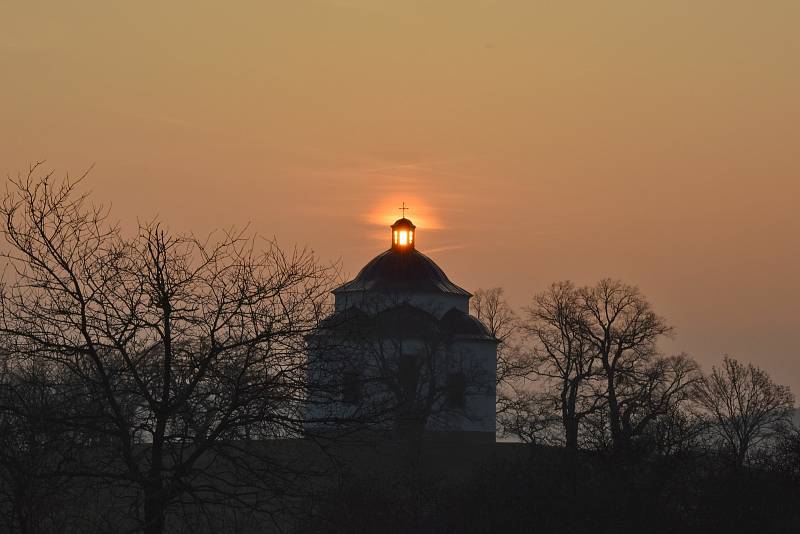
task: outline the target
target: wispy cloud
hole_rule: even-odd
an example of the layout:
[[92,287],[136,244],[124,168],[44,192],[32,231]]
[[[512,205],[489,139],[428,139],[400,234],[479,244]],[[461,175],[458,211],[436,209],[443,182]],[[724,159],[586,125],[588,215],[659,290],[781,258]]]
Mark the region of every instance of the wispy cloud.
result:
[[435,254],[436,253],[452,250],[456,250],[468,248],[472,245],[465,243],[460,244],[455,244],[445,245],[428,249],[425,249],[425,253]]

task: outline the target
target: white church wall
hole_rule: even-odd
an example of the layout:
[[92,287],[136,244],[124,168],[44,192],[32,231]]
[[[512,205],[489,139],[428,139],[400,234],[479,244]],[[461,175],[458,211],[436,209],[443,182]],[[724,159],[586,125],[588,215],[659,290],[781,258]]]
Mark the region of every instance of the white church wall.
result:
[[[480,339],[459,339],[446,347],[432,346],[430,341],[419,339],[386,339],[361,343],[335,342],[311,351],[309,358],[309,374],[312,384],[324,386],[318,391],[313,392],[309,405],[307,429],[317,431],[336,428],[345,423],[361,423],[374,429],[391,430],[395,422],[396,409],[402,401],[398,396],[398,368],[400,355],[415,355],[418,359],[420,374],[416,392],[418,407],[427,412],[426,430],[432,432],[477,432],[495,434],[495,398],[496,346],[494,342]],[[361,400],[357,405],[343,402],[341,391],[342,380],[348,370],[356,370],[363,381],[361,388]],[[447,377],[454,372],[463,372],[465,379],[464,406],[455,408],[447,405]],[[432,391],[433,404],[428,405],[424,402]]]
[[492,341],[465,338],[452,342],[447,348],[447,373],[463,372],[465,376],[465,392],[463,409],[447,407],[447,399],[442,399],[440,406],[434,407],[426,429],[435,432],[482,432],[495,434],[496,344]]

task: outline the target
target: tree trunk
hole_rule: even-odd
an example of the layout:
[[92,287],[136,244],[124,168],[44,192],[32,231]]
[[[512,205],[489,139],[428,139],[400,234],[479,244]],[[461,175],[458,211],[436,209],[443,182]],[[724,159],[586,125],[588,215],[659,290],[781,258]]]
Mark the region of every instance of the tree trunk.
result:
[[148,477],[144,487],[144,509],[145,521],[144,534],[162,534],[165,526],[165,505],[164,487],[162,478],[163,458],[163,439],[166,423],[165,417],[158,414],[156,424],[156,429],[151,449],[151,464]]
[[608,385],[608,395],[609,423],[614,451],[621,452],[625,445],[623,436],[620,428],[621,424],[619,406],[615,391],[614,378],[614,373],[607,367]]
[[144,534],[162,534],[165,526],[165,513],[161,481],[156,483],[150,484],[145,488],[144,505],[144,516],[145,522],[143,530]]
[[576,378],[565,383],[565,387],[562,388],[561,398],[562,408],[562,422],[565,434],[565,445],[566,449],[572,452],[576,452],[577,450],[579,419],[576,415],[577,405],[578,390],[580,386],[580,380]]
[[562,397],[562,402],[563,408],[562,415],[565,434],[565,445],[568,451],[574,452],[577,451],[578,428],[578,420],[576,416],[576,408],[578,384],[576,380],[569,384],[569,388]]
[[735,448],[734,453],[734,466],[737,470],[742,468],[744,466],[749,445],[748,441],[744,439],[740,439]]
[[565,433],[566,447],[569,451],[577,451],[578,439],[578,422],[574,417],[567,418],[563,421]]

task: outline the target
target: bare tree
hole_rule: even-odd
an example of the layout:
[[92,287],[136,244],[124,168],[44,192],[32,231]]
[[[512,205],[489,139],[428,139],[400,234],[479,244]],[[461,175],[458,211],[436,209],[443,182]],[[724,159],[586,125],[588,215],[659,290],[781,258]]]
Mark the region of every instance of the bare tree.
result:
[[[105,446],[80,475],[131,484],[142,493],[141,528],[148,533],[162,533],[168,508],[182,499],[200,498],[214,488],[232,488],[236,482],[229,476],[208,484],[218,454],[234,459],[243,453],[230,451],[241,437],[278,437],[294,435],[301,430],[305,392],[304,336],[313,330],[325,308],[331,273],[305,251],[285,252],[271,242],[264,253],[256,250],[255,240],[240,232],[225,232],[220,239],[201,240],[189,235],[171,235],[157,222],[141,224],[137,235],[127,239],[107,218],[107,211],[93,205],[77,191],[78,181],[54,181],[49,173],[39,179],[35,165],[26,177],[12,180],[0,208],[8,251],[4,254],[13,271],[0,296],[0,331],[11,341],[16,352],[69,375],[79,386],[87,409],[69,418],[77,433]],[[227,498],[251,506],[233,493]]]
[[714,433],[730,456],[735,466],[740,467],[745,463],[749,453],[782,426],[789,424],[793,410],[794,398],[788,387],[774,383],[766,372],[751,364],[745,365],[732,358],[725,356],[721,367],[714,366],[711,374],[705,377],[695,389],[697,401],[710,419]]
[[499,287],[476,290],[470,302],[471,313],[486,326],[490,333],[502,343],[510,341],[517,329],[517,316],[505,299],[503,289]]
[[496,372],[496,414],[499,433],[503,435],[513,435],[528,441],[541,439],[544,431],[552,425],[552,417],[543,415],[541,399],[531,389],[532,384],[530,378],[535,364],[529,354],[522,350],[522,332],[518,316],[507,302],[501,287],[476,290],[470,302],[471,313],[484,324],[491,334],[498,340]]
[[563,445],[564,441],[561,436],[563,432],[563,421],[561,415],[561,409],[557,399],[550,394],[530,388],[521,388],[514,391],[514,395],[508,394],[503,401],[503,410],[497,414],[497,422],[501,429],[503,436],[511,436],[526,443],[551,445],[558,446]]
[[671,333],[672,328],[652,310],[650,304],[637,288],[616,280],[604,279],[594,286],[579,289],[579,306],[581,310],[584,339],[599,362],[604,378],[604,394],[608,415],[608,424],[614,448],[620,452],[629,448],[630,433],[626,432],[619,392],[620,383],[634,380],[656,355],[656,342],[662,336]]
[[498,386],[511,383],[526,376],[530,371],[532,362],[524,356],[520,350],[519,330],[519,321],[517,315],[505,299],[502,288],[498,287],[476,290],[470,302],[471,313],[486,326],[492,336],[498,340],[496,381]]
[[546,404],[552,404],[558,408],[564,435],[564,441],[567,448],[574,451],[578,446],[579,427],[582,419],[597,409],[602,397],[598,393],[593,382],[599,365],[591,344],[586,336],[587,311],[582,307],[581,295],[571,282],[554,283],[545,291],[535,296],[531,305],[525,309],[526,316],[523,326],[527,336],[534,363],[533,373],[544,380],[545,391],[552,399]]
[[767,451],[769,460],[769,465],[773,470],[781,472],[794,478],[795,480],[800,481],[800,428],[795,421],[790,421],[779,426],[776,430],[776,438],[771,448]]
[[665,357],[659,356],[639,367],[635,366],[622,375],[617,384],[617,395],[620,412],[621,428],[626,443],[633,444],[638,438],[647,438],[645,449],[668,453],[684,448],[692,441],[699,429],[689,407],[693,389],[702,376],[696,363],[685,354]]
[[[592,446],[603,446],[607,443],[620,453],[628,450],[633,440],[649,431],[655,420],[665,424],[667,414],[676,415],[681,404],[686,402],[691,385],[698,377],[696,365],[686,356],[660,357],[656,349],[657,338],[670,332],[671,328],[653,312],[644,296],[636,288],[615,280],[603,280],[594,286],[578,288],[568,281],[554,283],[545,291],[535,296],[531,305],[527,307],[519,328],[524,335],[523,351],[528,357],[522,360],[530,366],[519,368],[519,375],[528,379],[526,390],[514,391],[508,406],[513,408],[512,424],[520,428],[521,414],[526,408],[531,417],[549,419],[542,407],[549,406],[558,411],[566,447],[574,452],[582,438]],[[529,405],[534,398],[541,404],[534,410]]]
[[29,361],[20,361],[11,354],[4,354],[3,366],[0,370],[0,512],[7,532],[38,533],[75,531],[64,526],[70,512],[68,492],[69,478],[63,474],[65,467],[71,465],[77,448],[69,433],[69,426],[64,423],[77,399],[70,397],[70,388],[50,369]]

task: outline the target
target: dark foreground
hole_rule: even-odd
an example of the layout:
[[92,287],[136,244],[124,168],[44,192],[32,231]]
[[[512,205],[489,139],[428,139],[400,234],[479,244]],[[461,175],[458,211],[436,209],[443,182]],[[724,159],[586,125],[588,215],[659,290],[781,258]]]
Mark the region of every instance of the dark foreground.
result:
[[[208,479],[196,481],[191,497],[170,507],[166,531],[172,533],[206,532],[255,533],[277,532],[298,533],[511,533],[522,532],[555,533],[651,532],[656,533],[761,532],[800,532],[800,486],[796,471],[754,468],[735,470],[705,455],[622,461],[596,454],[571,457],[564,450],[513,443],[477,444],[427,443],[354,443],[327,448],[302,439],[251,443],[245,446],[271,462],[251,469],[239,461],[218,459],[208,465]],[[2,503],[6,532],[48,533],[135,532],[142,500],[124,481],[100,481],[74,478],[57,488],[44,486],[27,503],[23,513],[34,514],[24,531],[19,528],[9,501]]]

